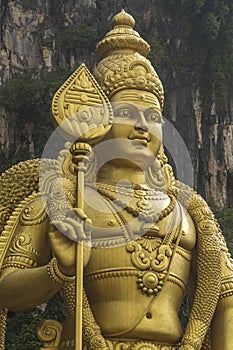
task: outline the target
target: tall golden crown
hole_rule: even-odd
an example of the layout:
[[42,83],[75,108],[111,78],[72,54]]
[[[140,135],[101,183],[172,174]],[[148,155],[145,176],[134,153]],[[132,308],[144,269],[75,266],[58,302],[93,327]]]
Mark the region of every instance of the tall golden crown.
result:
[[101,60],[94,71],[94,76],[109,99],[116,93],[124,89],[137,89],[152,92],[159,100],[161,108],[163,107],[164,97],[164,93],[162,84],[156,72],[149,61],[146,57],[150,50],[150,46],[134,29],[135,21],[133,17],[123,10],[112,18],[112,24],[113,29],[105,35],[105,36],[97,45],[97,53]]

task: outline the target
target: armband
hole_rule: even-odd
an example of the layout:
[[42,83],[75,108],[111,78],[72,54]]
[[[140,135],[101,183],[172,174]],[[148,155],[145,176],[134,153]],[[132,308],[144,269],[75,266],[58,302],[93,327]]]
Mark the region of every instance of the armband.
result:
[[54,257],[49,263],[47,266],[47,271],[49,276],[51,280],[58,284],[62,284],[61,285],[68,282],[74,282],[75,280],[75,276],[68,276],[62,273],[59,269],[57,263],[57,259]]
[[233,295],[233,276],[228,276],[230,277],[226,277],[222,280],[221,285],[219,298],[222,299]]

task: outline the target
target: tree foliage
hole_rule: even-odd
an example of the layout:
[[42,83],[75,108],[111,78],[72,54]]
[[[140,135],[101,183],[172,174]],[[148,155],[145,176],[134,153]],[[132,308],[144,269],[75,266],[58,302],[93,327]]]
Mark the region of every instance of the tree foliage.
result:
[[35,152],[34,157],[40,157],[43,151],[45,145],[50,135],[54,128],[52,124],[52,118],[50,114],[50,107],[52,98],[55,92],[69,75],[71,72],[70,68],[65,67],[61,68],[59,67],[50,72],[43,72],[39,75],[25,73],[15,76],[0,87],[0,105],[14,120],[17,131],[15,134],[14,144],[11,146],[10,153],[6,155],[2,152],[0,152],[1,163],[0,168],[1,172],[12,165],[20,161],[30,158],[28,142],[28,133],[32,132],[31,136],[34,146]]
[[191,0],[182,0],[176,1],[170,0],[173,9],[173,13],[179,14],[183,31],[183,35],[186,51],[183,57],[183,66],[190,66],[194,72],[197,84],[200,85],[203,107],[207,109],[210,104],[211,95],[214,89],[220,112],[224,105],[225,87],[226,82],[233,73],[233,4],[231,0],[201,0],[197,1]]

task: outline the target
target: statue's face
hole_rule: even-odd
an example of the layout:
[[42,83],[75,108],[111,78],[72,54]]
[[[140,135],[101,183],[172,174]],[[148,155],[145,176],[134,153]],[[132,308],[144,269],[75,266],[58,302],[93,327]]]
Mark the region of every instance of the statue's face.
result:
[[[117,152],[121,160],[130,160],[140,166],[147,167],[153,163],[159,151],[162,140],[162,124],[163,124],[160,106],[157,98],[152,94],[153,93],[130,89],[116,93],[111,100],[114,114],[114,121],[111,129],[107,136],[107,139],[114,140],[114,148],[117,147]],[[127,143],[123,141],[127,139]]]

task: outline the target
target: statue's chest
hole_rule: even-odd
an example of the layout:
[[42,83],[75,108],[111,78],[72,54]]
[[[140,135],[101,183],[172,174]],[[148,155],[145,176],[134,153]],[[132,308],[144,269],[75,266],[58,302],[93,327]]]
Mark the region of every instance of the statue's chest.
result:
[[106,239],[101,242],[99,240],[94,242],[90,262],[85,271],[85,281],[91,286],[90,291],[95,283],[95,289],[97,285],[102,287],[103,281],[111,281],[110,285],[116,285],[119,289],[119,284],[124,285],[128,280],[127,284],[134,286],[141,290],[143,294],[152,295],[156,295],[161,291],[169,273],[173,260],[180,249],[179,244],[180,232],[176,229],[168,235],[164,235],[164,237],[154,237],[149,234],[146,234],[126,244],[116,239],[110,239],[111,245]]
[[[187,212],[182,208],[180,204],[172,205],[168,198],[154,201],[152,200],[144,201],[139,198],[136,203],[135,199],[127,208],[122,207],[115,202],[104,200],[96,202],[92,207],[88,206],[86,213],[92,220],[92,237],[93,245],[97,247],[103,246],[108,247],[112,247],[125,244],[138,238],[145,236],[149,245],[157,245],[158,241],[162,244],[169,244],[178,242],[178,245],[188,250],[192,250],[195,244],[196,238],[195,229],[192,220]],[[138,210],[139,214],[133,212],[133,210]]]
[[[115,284],[116,280],[121,284],[126,283],[125,277],[145,293],[149,295],[157,295],[161,289],[168,275],[173,260],[177,250],[182,248],[189,252],[195,246],[195,230],[191,219],[178,202],[171,199],[164,195],[159,198],[145,198],[134,198],[128,204],[123,197],[122,202],[109,200],[103,198],[99,201],[95,201],[95,209],[89,207],[86,214],[93,219],[92,235],[92,254],[90,262],[85,271],[85,280],[89,285],[91,291],[93,287],[93,283],[102,287],[103,281],[110,278]],[[104,288],[109,288],[108,283]],[[116,284],[113,289],[120,285]]]

